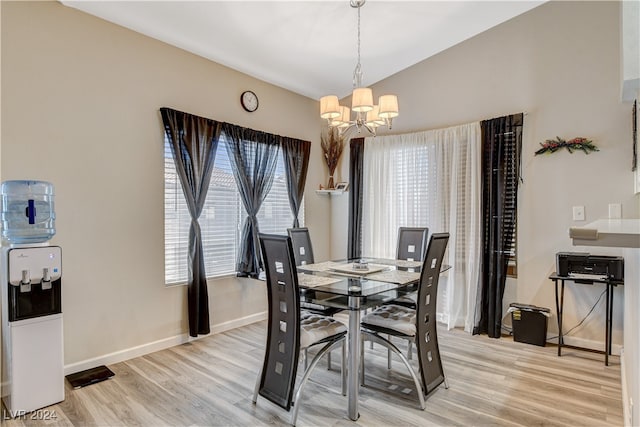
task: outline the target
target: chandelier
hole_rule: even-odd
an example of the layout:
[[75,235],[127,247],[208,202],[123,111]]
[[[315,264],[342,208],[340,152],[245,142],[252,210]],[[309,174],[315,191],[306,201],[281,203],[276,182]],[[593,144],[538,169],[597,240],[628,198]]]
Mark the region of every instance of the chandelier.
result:
[[[350,6],[357,9],[357,64],[353,73],[353,87],[351,108],[339,105],[339,101],[336,95],[323,96],[320,100],[320,117],[327,120],[329,128],[337,128],[340,135],[344,135],[348,130],[356,128],[359,134],[363,128],[375,136],[376,128],[380,126],[386,126],[391,130],[393,118],[398,116],[398,101],[396,95],[389,94],[380,96],[377,104],[373,104],[373,94],[370,88],[362,86],[362,69],[360,61],[360,8],[365,4],[366,0],[350,0]],[[351,111],[355,112],[355,118],[351,120]]]

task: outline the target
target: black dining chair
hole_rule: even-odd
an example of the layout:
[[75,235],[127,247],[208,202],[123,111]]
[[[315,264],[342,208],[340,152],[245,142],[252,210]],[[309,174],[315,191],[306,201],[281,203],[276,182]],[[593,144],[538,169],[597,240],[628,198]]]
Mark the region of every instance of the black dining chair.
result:
[[[253,397],[254,405],[260,395],[288,411],[293,407],[290,423],[295,426],[303,389],[310,375],[322,356],[338,346],[342,345],[342,394],[346,396],[346,372],[345,368],[346,350],[345,341],[348,327],[333,318],[300,310],[299,287],[291,240],[288,236],[272,235],[259,233],[259,239],[266,276],[268,300],[268,329],[266,347],[263,365],[258,377]],[[304,372],[296,389],[295,387],[300,351],[315,346],[322,346]]]
[[[313,249],[308,228],[303,227],[291,228],[287,229],[288,234],[291,239],[296,266],[312,264],[315,262],[313,253]],[[307,311],[314,313],[328,316],[332,316],[338,312],[342,311],[341,309],[307,301],[315,298],[315,291],[311,289],[305,289],[301,291],[301,308]],[[329,353],[327,360],[328,369],[331,369],[331,353]]]
[[296,266],[311,264],[315,263],[314,258],[312,244],[308,228],[304,227],[300,227],[298,228],[288,228],[287,231],[292,243]]
[[[428,227],[399,227],[396,259],[401,260],[422,262],[424,259],[428,238]],[[402,305],[412,308],[416,308],[417,292],[409,292],[389,302],[393,304]]]
[[[313,253],[313,249],[308,228],[304,227],[292,228],[287,229],[288,234],[291,239],[296,266],[312,264],[315,262]],[[313,299],[314,295],[314,290],[303,290],[302,296],[301,307],[306,310],[319,314],[331,316],[342,310],[337,308],[325,306],[315,303],[305,301],[305,299]]]
[[[434,233],[431,237],[423,265],[419,284],[417,309],[412,309],[404,306],[391,304],[380,306],[371,313],[364,316],[361,322],[362,340],[371,340],[385,346],[398,355],[410,372],[416,387],[421,409],[426,407],[425,398],[442,383],[448,388],[441,361],[438,344],[436,321],[436,306],[438,286],[441,267],[449,238],[449,233]],[[413,341],[417,348],[419,368],[419,377],[415,372],[408,360],[402,353],[389,339],[385,338],[383,334],[402,338]],[[364,346],[361,344],[361,384],[365,386]]]
[[400,260],[417,261],[423,261],[427,245],[428,229],[427,227],[399,227],[396,259]]
[[[407,261],[417,261],[422,262],[424,259],[428,238],[428,227],[399,227],[397,244],[396,259]],[[415,309],[417,297],[417,292],[411,291],[404,294],[388,302],[388,304],[393,304],[400,305]],[[409,340],[407,352],[407,357],[412,360],[412,352],[411,343]],[[391,352],[389,349],[388,356],[388,368],[391,369]],[[373,342],[371,342],[371,348],[373,348]]]

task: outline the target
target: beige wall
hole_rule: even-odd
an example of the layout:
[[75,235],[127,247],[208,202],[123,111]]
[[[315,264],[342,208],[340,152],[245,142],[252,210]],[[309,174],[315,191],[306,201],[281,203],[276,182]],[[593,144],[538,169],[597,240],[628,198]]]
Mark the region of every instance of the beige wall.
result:
[[[580,251],[602,254],[622,255],[623,251],[606,248],[573,246],[568,236],[569,227],[583,225],[608,216],[608,203],[622,203],[623,218],[640,218],[640,194],[634,194],[634,176],[631,170],[631,103],[621,103],[621,4],[617,2],[565,2],[553,1],[543,5],[409,68],[373,86],[375,94],[391,92],[399,96],[400,114],[394,125],[393,134],[439,128],[526,111],[523,141],[523,178],[518,201],[518,278],[507,282],[503,307],[514,301],[548,307],[555,313],[553,284],[547,277],[555,268],[555,254],[560,251]],[[616,352],[623,343],[623,317],[625,325],[624,390],[634,402],[633,423],[637,424],[640,417],[638,373],[640,369],[637,328],[640,278],[637,273],[614,291],[613,345]],[[588,312],[602,291],[603,287],[570,284],[566,287],[564,330],[576,325]],[[605,306],[602,300],[588,320],[565,339],[566,343],[603,350],[604,344]],[[558,136],[568,139],[577,136],[589,137],[600,148],[600,152],[590,154],[561,152],[542,156],[534,156],[540,142]],[[338,244],[339,236],[346,233],[348,205],[341,200],[332,204],[332,254],[345,254],[347,249]],[[586,221],[572,221],[572,206],[585,206]],[[557,334],[555,314],[549,322],[549,335]],[[341,173],[347,177],[348,162],[343,159]],[[625,399],[625,409],[629,417],[630,399]]]
[[[57,234],[52,243],[62,245],[64,254],[65,361],[70,364],[186,333],[185,287],[165,288],[163,279],[162,128],[157,108],[166,106],[260,130],[314,141],[306,197],[307,223],[314,237],[314,249],[319,260],[343,254],[348,198],[320,196],[311,191],[327,179],[320,157],[317,103],[169,46],[56,3],[2,2],[2,127],[0,151],[0,179],[46,179],[56,184]],[[392,133],[432,129],[526,111],[523,162],[524,181],[519,197],[519,278],[508,285],[504,303],[515,301],[553,307],[553,287],[547,277],[554,268],[555,252],[579,249],[602,253],[600,248],[573,248],[567,233],[569,226],[586,224],[571,220],[571,206],[585,205],[587,222],[607,216],[607,203],[622,203],[624,218],[639,217],[639,196],[633,194],[633,176],[630,170],[630,104],[620,103],[620,4],[613,2],[551,2],[418,64],[374,86],[375,93],[390,91],[399,94],[401,112]],[[236,320],[248,319],[264,310],[264,286],[248,280],[224,279],[209,283],[212,325],[222,328]],[[534,157],[539,142],[557,135],[566,138],[581,136],[592,138],[602,151],[588,155],[564,152]],[[601,291],[597,288],[568,286],[565,324],[572,325],[584,316]],[[573,334],[588,344],[600,345],[603,339],[604,307],[600,305],[593,318]],[[260,109],[254,114],[245,113],[238,104],[239,93],[250,88],[260,96]],[[621,344],[623,289],[617,289],[614,344]],[[346,150],[338,180],[348,179]]]
[[[312,158],[319,159],[320,122],[315,101],[257,80],[181,50],[54,2],[2,2],[2,112],[1,179],[42,179],[54,183],[56,192],[57,233],[51,243],[62,246],[64,259],[63,298],[66,365],[81,367],[83,361],[187,333],[185,286],[165,288],[163,263],[163,136],[159,107],[166,106],[251,128],[312,141]],[[266,310],[266,294],[263,282],[230,278],[209,283],[211,321],[216,331],[253,318]],[[314,248],[320,259],[329,257],[329,239],[323,237],[329,227],[329,201],[311,191],[326,180],[322,163],[311,161],[306,201],[307,223],[314,235]],[[254,113],[245,113],[239,102],[240,93],[250,88],[260,97],[260,108]]]
[[[608,216],[608,203],[622,203],[624,218],[639,218],[639,199],[633,192],[633,174],[631,170],[631,103],[620,103],[620,4],[615,2],[551,2],[543,5],[409,68],[373,86],[374,94],[393,92],[399,96],[400,115],[394,123],[393,134],[439,128],[526,111],[522,159],[524,183],[519,192],[518,235],[518,279],[508,283],[505,295],[505,306],[514,301],[555,308],[553,285],[546,277],[555,270],[555,254],[560,251],[592,251],[596,253],[622,253],[600,248],[573,247],[568,236],[568,227],[581,225]],[[587,312],[603,290],[599,287],[568,285],[564,325],[574,326]],[[590,154],[559,152],[552,155],[534,156],[540,142],[558,136],[568,139],[577,136],[589,137],[600,148],[600,152]],[[573,343],[600,348],[604,340],[604,304],[600,303],[592,318],[572,334],[579,339]],[[622,344],[623,288],[615,291],[614,344]],[[336,203],[332,206],[334,240],[346,230],[346,213],[348,204]],[[572,206],[585,206],[586,221],[572,221]],[[557,330],[554,317],[549,323],[550,333]],[[348,162],[343,161],[342,175],[347,176]]]

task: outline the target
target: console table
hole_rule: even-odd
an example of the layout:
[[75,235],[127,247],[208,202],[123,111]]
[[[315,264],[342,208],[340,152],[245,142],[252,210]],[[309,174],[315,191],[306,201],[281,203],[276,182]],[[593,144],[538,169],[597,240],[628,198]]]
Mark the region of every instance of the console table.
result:
[[[563,344],[563,340],[562,323],[563,315],[564,293],[565,281],[568,281],[583,284],[588,284],[601,283],[606,285],[606,310],[605,341],[605,365],[608,366],[608,357],[611,353],[612,343],[612,329],[613,295],[613,287],[624,284],[625,282],[606,279],[587,279],[568,276],[558,276],[555,272],[548,278],[554,281],[555,287],[555,294],[556,310],[558,326],[558,356],[561,356],[561,351]],[[558,291],[558,281],[561,285],[560,295]]]

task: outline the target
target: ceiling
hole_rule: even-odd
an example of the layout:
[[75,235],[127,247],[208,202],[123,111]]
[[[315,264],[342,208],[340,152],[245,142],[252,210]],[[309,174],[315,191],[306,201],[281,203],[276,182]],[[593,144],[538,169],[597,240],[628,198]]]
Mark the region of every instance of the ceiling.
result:
[[[348,0],[333,1],[115,1],[59,0],[64,4],[183,49],[259,79],[314,99],[331,93],[341,98],[350,94],[353,83],[353,71],[357,61],[357,9],[350,7]],[[363,84],[368,86],[398,72],[454,45],[544,3],[544,0],[531,1],[517,0],[487,1],[384,1],[369,0],[361,9],[361,61],[363,72]]]

